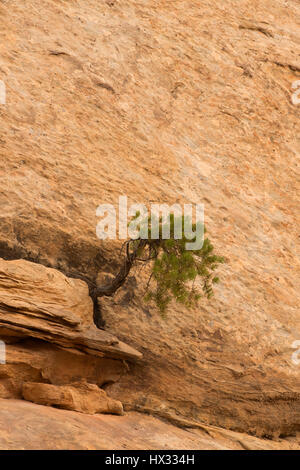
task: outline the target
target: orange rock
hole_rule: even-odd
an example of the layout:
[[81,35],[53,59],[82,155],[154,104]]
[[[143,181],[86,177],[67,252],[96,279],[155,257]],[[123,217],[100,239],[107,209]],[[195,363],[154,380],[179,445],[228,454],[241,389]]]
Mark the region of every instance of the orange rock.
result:
[[58,271],[41,265],[23,260],[7,261],[0,258],[0,333],[2,337],[6,335],[11,336],[36,338],[69,348],[76,348],[94,355],[113,357],[132,360],[139,359],[141,354],[106,331],[97,329],[93,322],[93,307],[86,283],[80,280],[68,278]]
[[105,391],[93,384],[89,384],[83,381],[64,386],[41,383],[34,383],[30,382],[24,383],[22,391],[24,399],[42,405],[48,405],[89,414],[102,413],[107,413],[121,415],[123,414],[123,408],[121,402],[110,398],[106,395]]
[[0,400],[0,450],[22,449],[53,450],[63,449],[67,450],[84,449],[88,450],[97,449],[111,450],[174,449],[191,450],[195,449],[210,450],[246,449],[250,450],[299,449],[296,439],[270,441],[210,426],[203,426],[203,428],[183,429],[150,416],[135,412],[127,413],[123,416],[105,415],[90,415],[43,406],[20,400]]
[[[106,376],[106,390],[126,407],[167,417],[176,416],[258,435],[270,436],[295,434],[300,427],[300,368],[291,361],[294,341],[300,339],[298,258],[299,194],[296,177],[299,152],[299,105],[292,105],[292,83],[299,79],[299,7],[295,1],[199,0],[100,2],[96,0],[69,2],[43,2],[10,0],[1,4],[0,79],[6,83],[6,105],[0,105],[0,257],[7,259],[25,258],[66,272],[74,270],[96,278],[98,271],[115,272],[119,263],[121,242],[99,241],[96,236],[96,207],[103,202],[117,205],[119,195],[127,195],[131,203],[204,203],[206,225],[217,252],[228,257],[229,263],[220,270],[221,283],[216,287],[214,300],[203,302],[198,310],[187,311],[174,304],[167,319],[162,321],[157,311],[143,300],[146,278],[137,270],[138,289],[126,286],[114,299],[101,299],[107,331],[102,333],[89,326],[91,304],[84,283],[68,280],[55,271],[52,285],[43,268],[26,268],[27,282],[19,276],[15,284],[1,273],[0,332],[15,341],[6,347],[9,361],[0,374],[3,394],[18,395],[23,381],[41,382],[44,375],[54,384],[54,357],[60,360],[59,384],[68,384],[76,379],[75,365],[68,371],[67,358],[76,358],[79,376],[87,369],[92,384]],[[136,349],[143,352],[143,360],[130,366],[127,374],[121,360],[137,358]],[[48,360],[41,342],[54,346]],[[113,362],[86,364],[104,358],[120,363],[115,370]],[[60,355],[57,349],[65,347],[70,355]],[[35,367],[33,351],[41,350]],[[109,380],[109,363],[115,380]]]

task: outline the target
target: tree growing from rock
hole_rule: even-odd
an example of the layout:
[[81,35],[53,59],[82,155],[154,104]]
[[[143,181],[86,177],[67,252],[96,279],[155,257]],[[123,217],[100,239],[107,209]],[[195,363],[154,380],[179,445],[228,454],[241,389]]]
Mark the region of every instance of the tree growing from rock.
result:
[[[98,297],[111,296],[124,284],[132,268],[139,263],[151,263],[151,272],[147,285],[145,300],[154,302],[163,317],[172,299],[189,308],[197,306],[200,298],[204,296],[210,298],[213,294],[213,285],[220,280],[214,273],[218,266],[225,261],[224,257],[215,254],[213,245],[209,239],[205,238],[202,247],[193,251],[186,249],[186,244],[195,241],[195,238],[188,240],[184,234],[184,215],[179,222],[182,226],[182,238],[175,238],[175,222],[179,223],[177,218],[171,213],[169,223],[170,236],[166,240],[163,236],[164,226],[163,218],[159,218],[159,233],[157,239],[151,239],[151,221],[150,216],[146,221],[149,238],[131,238],[124,243],[125,254],[118,273],[108,285],[90,287],[90,294],[95,302],[94,317],[95,324],[99,327],[103,326],[99,306],[97,302]],[[192,224],[193,234],[197,229],[197,224]],[[141,214],[137,213],[133,220]]]

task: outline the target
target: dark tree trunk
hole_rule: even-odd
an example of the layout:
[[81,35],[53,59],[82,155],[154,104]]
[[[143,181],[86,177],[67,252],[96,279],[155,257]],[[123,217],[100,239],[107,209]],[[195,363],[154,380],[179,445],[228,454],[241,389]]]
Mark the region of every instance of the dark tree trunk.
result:
[[105,286],[98,286],[94,288],[92,292],[95,297],[111,296],[124,284],[129,273],[134,263],[138,257],[138,253],[147,245],[147,240],[140,240],[137,248],[131,253],[129,251],[129,246],[127,243],[127,251],[126,256],[122,265],[118,273],[109,285]]
[[94,313],[93,317],[95,325],[101,330],[105,326],[105,322],[102,317],[101,308],[99,302],[98,297],[109,296],[107,297],[113,296],[116,291],[124,284],[131,269],[138,257],[139,252],[144,249],[147,243],[147,240],[139,240],[138,246],[136,248],[133,252],[130,252],[130,241],[126,245],[126,255],[123,263],[118,273],[109,285],[99,286],[89,285],[89,292],[92,299],[94,303]]

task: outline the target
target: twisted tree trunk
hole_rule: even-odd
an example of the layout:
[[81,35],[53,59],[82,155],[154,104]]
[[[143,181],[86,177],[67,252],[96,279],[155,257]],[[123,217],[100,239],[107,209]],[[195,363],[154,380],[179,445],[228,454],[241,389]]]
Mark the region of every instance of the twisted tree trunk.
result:
[[[110,284],[102,286],[96,285],[96,282],[79,273],[64,273],[69,277],[83,280],[88,284],[89,290],[89,294],[93,301],[94,306],[93,317],[95,325],[100,329],[104,329],[105,323],[102,317],[101,309],[98,298],[104,296],[111,297],[125,282],[131,269],[136,261],[139,260],[139,254],[143,252],[144,249],[148,244],[151,249],[152,244],[148,240],[137,239],[139,240],[128,240],[126,243],[126,253],[124,261],[119,270],[119,271]],[[131,246],[133,242],[137,242],[133,250],[131,252]],[[153,259],[150,255],[147,259],[141,261],[147,261]]]
[[147,245],[147,240],[139,240],[137,248],[132,252],[129,251],[129,243],[127,243],[126,258],[125,256],[124,262],[120,268],[118,273],[109,285],[95,287],[92,291],[92,295],[95,297],[111,296],[124,284],[129,273],[133,265],[138,257],[138,253]]
[[131,240],[126,243],[126,255],[124,261],[117,274],[110,284],[103,286],[99,286],[89,285],[89,293],[94,303],[94,321],[95,325],[99,328],[103,328],[104,322],[102,318],[101,309],[99,304],[98,297],[109,296],[107,297],[113,296],[116,291],[124,284],[129,273],[133,265],[138,258],[138,254],[144,249],[148,242],[148,240],[140,240],[134,250],[130,253],[130,244]]

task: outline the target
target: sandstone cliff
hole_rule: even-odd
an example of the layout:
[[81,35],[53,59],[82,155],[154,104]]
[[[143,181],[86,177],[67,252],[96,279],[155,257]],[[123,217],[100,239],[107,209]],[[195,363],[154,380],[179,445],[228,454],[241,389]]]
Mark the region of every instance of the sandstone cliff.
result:
[[[294,0],[263,1],[227,0],[220,2],[176,0],[172,2],[132,0],[122,1],[64,0],[26,1],[0,2],[0,78],[6,85],[6,105],[0,105],[1,134],[0,139],[0,334],[7,342],[7,365],[0,365],[0,397],[21,398],[26,382],[67,387],[81,380],[104,388],[110,400],[123,404],[125,411],[140,411],[178,422],[202,423],[264,437],[295,436],[300,430],[300,367],[291,361],[293,341],[300,340],[299,301],[299,263],[297,259],[297,190],[299,105],[291,104],[292,82],[300,79],[299,50],[300,5]],[[94,278],[99,271],[115,272],[119,262],[120,242],[101,242],[96,238],[96,207],[103,202],[116,204],[123,193],[131,202],[204,203],[207,229],[218,251],[230,260],[220,273],[222,281],[213,300],[203,302],[198,311],[186,311],[173,304],[167,320],[162,320],[156,310],[143,302],[144,278],[138,270],[115,298],[101,301],[107,329],[101,332],[92,325],[92,306],[85,283],[64,277],[63,273],[76,271]],[[49,400],[60,394],[62,389],[51,390]]]

